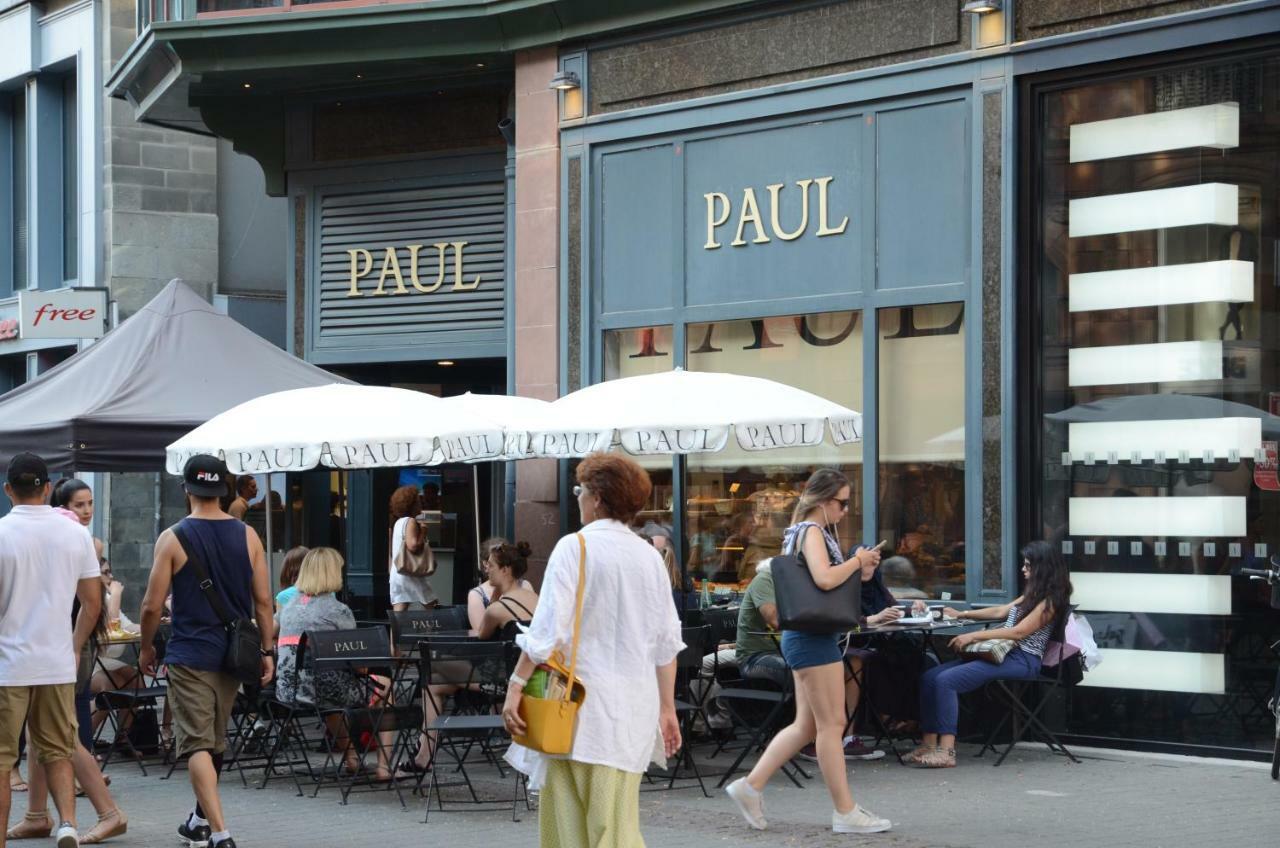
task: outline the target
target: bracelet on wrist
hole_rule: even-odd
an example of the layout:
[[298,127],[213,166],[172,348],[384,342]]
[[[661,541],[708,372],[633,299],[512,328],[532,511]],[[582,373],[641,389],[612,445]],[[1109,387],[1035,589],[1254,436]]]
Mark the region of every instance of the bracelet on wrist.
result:
[[522,677],[514,673],[509,678],[509,685],[517,686],[523,689],[527,684],[527,678]]

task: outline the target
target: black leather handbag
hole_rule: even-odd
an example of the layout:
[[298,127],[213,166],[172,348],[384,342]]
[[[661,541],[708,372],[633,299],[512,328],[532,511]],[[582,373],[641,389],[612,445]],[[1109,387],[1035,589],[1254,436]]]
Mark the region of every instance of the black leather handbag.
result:
[[214,585],[202,560],[195,552],[181,527],[175,526],[172,530],[187,556],[187,566],[192,568],[200,588],[223,625],[227,636],[228,642],[222,665],[223,672],[234,678],[246,687],[259,686],[261,681],[261,635],[258,626],[252,619],[232,617],[221,596]]
[[815,583],[803,556],[803,535],[796,543],[797,553],[774,556],[770,568],[774,581],[780,629],[822,634],[844,633],[861,625],[861,581],[852,577],[831,590],[823,590]]

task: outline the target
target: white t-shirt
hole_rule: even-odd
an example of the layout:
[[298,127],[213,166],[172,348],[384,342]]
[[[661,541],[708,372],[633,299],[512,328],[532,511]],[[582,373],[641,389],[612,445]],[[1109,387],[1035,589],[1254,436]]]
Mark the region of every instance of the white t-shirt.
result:
[[79,580],[100,576],[100,569],[90,533],[47,506],[16,506],[0,522],[0,686],[30,686],[75,683],[77,659],[73,652],[72,608]]

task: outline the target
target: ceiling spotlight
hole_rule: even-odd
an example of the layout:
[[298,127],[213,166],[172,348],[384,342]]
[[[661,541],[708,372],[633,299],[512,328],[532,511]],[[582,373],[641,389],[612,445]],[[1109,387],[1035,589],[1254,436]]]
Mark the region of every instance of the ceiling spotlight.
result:
[[577,74],[571,71],[565,70],[560,70],[552,79],[549,84],[549,88],[562,91],[574,90],[581,87],[581,81]]
[[962,8],[962,12],[980,15],[1002,11],[1002,0],[969,0]]
[[479,69],[482,69],[486,67],[486,64],[482,62],[478,62],[480,63],[475,63],[475,67]]
[[363,80],[363,75],[358,73],[355,75],[355,79],[359,80]]
[[441,360],[437,361],[437,366],[448,367],[455,365],[455,362],[451,360]]
[[252,87],[251,83],[247,83],[242,84],[244,89],[249,89]]

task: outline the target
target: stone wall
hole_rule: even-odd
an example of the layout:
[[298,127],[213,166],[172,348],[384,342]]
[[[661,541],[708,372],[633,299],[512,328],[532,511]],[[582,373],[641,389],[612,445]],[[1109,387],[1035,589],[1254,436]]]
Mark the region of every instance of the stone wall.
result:
[[659,34],[591,50],[589,56],[590,112],[597,113],[646,106],[822,76],[961,51],[969,48],[969,28],[956,0],[843,0],[827,3],[766,3],[731,21],[677,34]]
[[1017,40],[1021,41],[1095,28],[1227,4],[1235,0],[1017,0],[1014,23]]
[[[218,222],[216,212],[216,152],[215,139],[136,123],[129,103],[107,97],[104,108],[104,239],[106,283],[123,319],[134,313],[174,277],[179,277],[207,298],[214,293],[218,272]],[[151,473],[112,473],[106,506],[110,511],[109,555],[115,575],[126,585],[124,609],[131,616],[136,615],[150,568],[157,525],[156,475]],[[135,41],[135,0],[108,0],[103,15],[104,78]],[[185,514],[185,501],[178,480],[162,474],[159,527],[167,527]]]
[[[547,81],[557,72],[556,49],[547,48],[517,53],[515,85],[516,147],[514,301],[509,307],[515,326],[515,359],[507,366],[515,369],[516,394],[553,401],[559,394],[558,288],[559,190],[558,92],[547,89]],[[542,459],[517,462],[516,507],[514,537],[532,544],[530,579],[539,586],[546,558],[558,537],[560,518],[558,468],[556,460]]]

